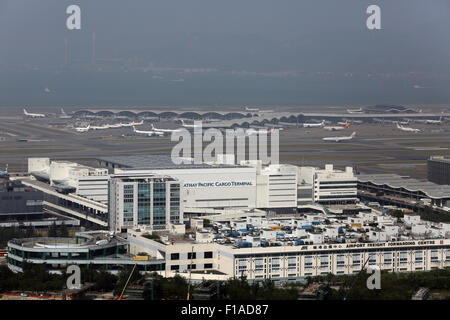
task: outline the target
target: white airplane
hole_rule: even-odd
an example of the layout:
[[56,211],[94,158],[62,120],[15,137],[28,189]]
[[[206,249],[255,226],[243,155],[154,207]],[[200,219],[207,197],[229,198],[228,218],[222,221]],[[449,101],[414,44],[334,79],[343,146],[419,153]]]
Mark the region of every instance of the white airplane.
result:
[[348,122],[343,126],[328,126],[324,127],[325,130],[334,131],[344,130],[345,129],[349,127],[350,126],[350,122]]
[[323,127],[325,123],[325,120],[324,120],[320,123],[303,123],[303,127],[307,128],[318,127]]
[[153,124],[151,124],[152,130],[158,132],[168,133],[177,132],[181,130],[182,129],[163,129],[155,128]]
[[350,136],[346,137],[326,137],[321,140],[326,141],[331,141],[335,142],[346,141],[353,139],[353,138],[356,134],[356,132],[353,132]]
[[78,132],[85,132],[89,131],[90,127],[90,123],[88,126],[84,128],[82,127],[77,127],[74,129]]
[[142,120],[138,122],[131,121],[133,122],[123,124],[122,122],[121,126],[123,127],[127,127],[138,126],[143,124],[143,120]]
[[245,131],[245,136],[250,136],[262,134],[266,134],[269,135],[273,133],[275,129],[276,128],[273,128],[269,130],[256,130],[252,128],[249,129]]
[[45,116],[44,114],[28,113],[26,109],[23,109],[24,115],[32,118],[44,118]]
[[92,126],[91,129],[94,130],[98,130],[109,129],[109,125],[105,124],[101,126]]
[[72,117],[68,115],[67,115],[65,111],[64,112],[63,108],[61,108],[61,113],[59,117],[59,118],[64,119],[68,119]]
[[365,112],[361,109],[363,108],[358,108],[360,109],[347,109],[347,112],[351,114],[360,114]]
[[110,128],[121,128],[122,126],[122,124],[120,123],[116,123],[118,124],[108,124],[107,126]]
[[187,124],[184,122],[185,121],[181,119],[182,125],[183,127],[190,128],[198,128],[202,126],[199,125],[192,124]]
[[249,108],[246,106],[245,105],[245,110],[248,111],[256,112],[260,111],[259,108]]
[[164,136],[164,133],[160,132],[152,131],[146,131],[136,130],[135,126],[133,126],[133,132],[140,134],[144,134],[148,136],[152,136],[155,135],[160,136]]
[[415,132],[416,133],[421,131],[422,130],[408,127],[404,127],[402,126],[398,123],[396,124],[397,126],[397,128],[403,131],[411,132]]
[[442,114],[439,119],[440,120],[432,120],[430,119],[426,120],[426,124],[440,124],[438,125],[442,124]]

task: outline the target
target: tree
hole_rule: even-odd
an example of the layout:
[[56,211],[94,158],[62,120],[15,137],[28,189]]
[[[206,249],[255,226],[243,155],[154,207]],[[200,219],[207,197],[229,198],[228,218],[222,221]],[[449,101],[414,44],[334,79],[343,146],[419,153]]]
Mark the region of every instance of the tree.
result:
[[64,238],[65,237],[69,237],[69,234],[68,229],[65,223],[63,222],[61,226],[60,227],[59,232],[59,236]]
[[30,238],[35,236],[35,231],[34,227],[30,224],[29,224],[26,229],[25,234],[25,236],[26,238]]
[[58,228],[57,230],[56,222],[52,222],[54,223],[49,227],[48,233],[48,237],[57,237],[58,235]]
[[[121,293],[133,269],[133,267],[131,266],[127,266],[121,270],[118,276],[118,280],[116,283],[114,290],[114,295],[119,296]],[[139,279],[141,278],[141,276],[137,268],[138,267],[136,267],[133,272],[128,284],[128,286],[135,282]]]

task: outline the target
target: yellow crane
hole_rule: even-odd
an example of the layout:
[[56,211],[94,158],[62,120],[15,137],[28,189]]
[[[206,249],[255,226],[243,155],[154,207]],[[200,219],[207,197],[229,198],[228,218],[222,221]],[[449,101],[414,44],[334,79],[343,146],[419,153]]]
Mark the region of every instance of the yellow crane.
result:
[[135,264],[129,276],[121,293],[117,300],[123,300],[123,296],[130,280],[133,273],[137,265],[138,264]]

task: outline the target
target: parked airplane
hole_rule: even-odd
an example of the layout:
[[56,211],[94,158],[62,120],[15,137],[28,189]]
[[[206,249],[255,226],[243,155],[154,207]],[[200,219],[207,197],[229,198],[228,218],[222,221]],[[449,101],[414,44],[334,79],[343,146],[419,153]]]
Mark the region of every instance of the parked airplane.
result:
[[84,127],[77,127],[74,129],[78,132],[85,132],[89,131],[90,127],[90,123],[88,126],[83,128]]
[[350,126],[350,122],[348,122],[343,126],[328,126],[323,128],[330,131],[334,131],[343,130],[349,127]]
[[127,127],[138,126],[143,124],[143,120],[142,120],[138,122],[131,121],[133,122],[127,123],[121,123],[122,128],[123,127]]
[[109,129],[109,125],[107,124],[103,124],[105,125],[97,126],[91,126],[91,129],[94,130],[98,130]]
[[176,132],[181,130],[180,128],[176,129],[163,129],[155,128],[153,124],[151,124],[152,128],[152,130],[158,132],[169,133]]
[[426,120],[426,123],[429,124],[437,124],[439,125],[443,123],[442,120],[442,114],[439,119],[440,120],[434,120],[430,119]]
[[326,141],[331,141],[335,142],[346,141],[353,139],[353,138],[356,134],[356,132],[353,132],[350,136],[346,137],[326,137],[321,140]]
[[275,129],[276,128],[271,128],[270,130],[266,130],[260,129],[262,130],[258,130],[251,128],[245,131],[245,136],[250,136],[262,134],[266,134],[269,135],[273,133]]
[[182,125],[183,127],[190,128],[197,128],[201,127],[200,125],[192,124],[187,124],[184,122],[185,121],[181,119]]
[[303,123],[303,127],[307,128],[318,127],[323,127],[325,124],[325,120],[324,120],[320,123]]
[[245,110],[248,111],[257,112],[261,110],[258,108],[249,108],[246,106],[245,105]]
[[44,114],[28,113],[26,109],[23,109],[24,115],[32,118],[44,118],[45,116]]
[[152,135],[160,136],[164,136],[164,133],[160,132],[152,131],[154,130],[148,131],[136,130],[135,126],[133,126],[133,132],[140,134],[144,134],[148,136],[154,136]]
[[61,109],[61,115],[60,113],[59,118],[63,119],[67,119],[71,118],[71,116],[66,114],[66,113],[63,109],[62,107]]
[[120,128],[122,127],[122,123],[118,123],[116,124],[108,124],[107,126],[110,128]]
[[397,126],[397,128],[403,131],[411,132],[415,132],[416,133],[421,131],[422,130],[408,127],[404,127],[402,126],[398,123],[396,124]]
[[358,108],[360,109],[347,109],[347,112],[351,114],[360,114],[365,112],[361,109],[363,108]]

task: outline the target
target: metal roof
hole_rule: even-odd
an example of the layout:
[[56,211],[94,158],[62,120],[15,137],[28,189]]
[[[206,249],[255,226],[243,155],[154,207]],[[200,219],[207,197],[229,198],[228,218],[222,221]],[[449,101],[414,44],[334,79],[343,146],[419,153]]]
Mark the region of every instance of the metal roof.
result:
[[364,182],[368,182],[372,183],[376,185],[385,185],[394,189],[404,189],[410,192],[422,192],[427,196],[431,198],[435,198],[439,199],[444,198],[450,198],[450,185],[441,185],[437,184],[424,180],[419,180],[395,174],[361,174],[357,176],[358,181]]
[[113,156],[103,157],[97,158],[97,160],[106,162],[114,164],[124,168],[137,169],[178,169],[201,168],[235,168],[241,166],[233,165],[226,165],[224,164],[212,165],[204,163],[198,164],[193,163],[189,163],[175,164],[170,156],[166,155],[131,155],[127,156]]

